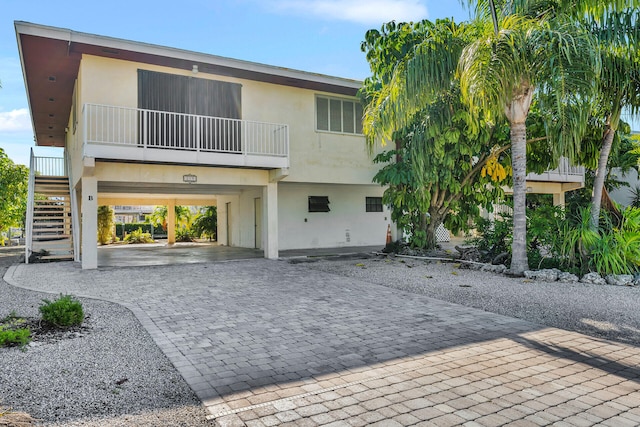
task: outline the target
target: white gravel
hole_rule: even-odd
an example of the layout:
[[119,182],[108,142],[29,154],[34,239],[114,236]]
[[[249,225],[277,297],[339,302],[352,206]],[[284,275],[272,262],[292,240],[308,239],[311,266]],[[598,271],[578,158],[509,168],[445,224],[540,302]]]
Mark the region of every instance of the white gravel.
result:
[[[206,419],[207,413],[194,393],[129,310],[117,304],[81,298],[86,317],[85,327],[78,336],[53,342],[35,342],[23,351],[17,348],[0,348],[0,406],[28,413],[44,425],[69,426],[209,426],[214,424]],[[52,299],[51,295],[13,287],[0,280],[0,319],[14,310],[20,316],[37,317],[42,298]],[[0,266],[0,278],[4,275],[7,262]]]
[[634,287],[534,281],[487,272],[466,269],[455,263],[441,263],[405,258],[381,256],[362,260],[323,260],[305,264],[310,268],[350,277],[355,277],[374,283],[407,291],[495,313],[522,319],[535,323],[579,332],[588,335],[640,346],[640,287]]

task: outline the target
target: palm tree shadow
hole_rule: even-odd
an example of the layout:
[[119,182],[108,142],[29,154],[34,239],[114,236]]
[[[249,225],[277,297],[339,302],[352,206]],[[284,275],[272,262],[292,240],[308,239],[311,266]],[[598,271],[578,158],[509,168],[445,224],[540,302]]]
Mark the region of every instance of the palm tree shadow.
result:
[[[591,351],[579,351],[557,344],[549,344],[527,338],[522,336],[512,338],[514,341],[528,348],[541,352],[558,359],[570,360],[574,362],[584,364],[593,368],[598,369],[608,374],[615,375],[640,384],[640,367],[636,366],[627,365]],[[603,346],[611,343],[603,342]],[[598,341],[595,337],[593,341]]]

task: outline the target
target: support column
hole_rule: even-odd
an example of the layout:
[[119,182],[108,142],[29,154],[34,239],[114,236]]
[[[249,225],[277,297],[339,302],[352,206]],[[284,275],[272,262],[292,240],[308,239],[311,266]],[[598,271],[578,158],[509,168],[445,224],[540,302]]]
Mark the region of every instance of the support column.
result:
[[82,269],[96,269],[98,265],[97,248],[97,211],[98,205],[97,198],[97,178],[94,176],[83,176],[81,180],[82,191],[81,214],[82,247],[81,249]]
[[278,182],[269,182],[263,189],[263,195],[262,199],[263,207],[262,214],[263,218],[262,233],[263,238],[262,242],[264,250],[264,257],[270,259],[277,259],[279,255],[278,252],[278,208],[277,204],[278,200]]
[[176,239],[175,226],[176,219],[175,212],[175,200],[170,200],[167,206],[167,224],[168,244],[175,244]]
[[554,193],[553,196],[553,204],[554,206],[558,206],[564,208],[565,206],[565,195],[564,191],[559,193]]

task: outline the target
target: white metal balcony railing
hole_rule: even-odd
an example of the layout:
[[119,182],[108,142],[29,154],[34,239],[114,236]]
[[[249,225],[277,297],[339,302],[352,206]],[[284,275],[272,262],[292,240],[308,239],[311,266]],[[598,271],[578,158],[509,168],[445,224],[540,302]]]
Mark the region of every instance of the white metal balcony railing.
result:
[[[130,160],[170,160],[174,162],[189,162],[235,166],[274,167],[288,167],[289,152],[288,125],[178,113],[104,105],[85,104],[83,109],[84,131],[84,154],[93,157],[122,158]],[[119,149],[127,149],[128,154]]]
[[62,157],[50,157],[34,156],[32,152],[31,157],[31,164],[30,171],[36,176],[50,176],[61,177],[66,176],[65,159]]
[[540,174],[530,173],[527,176],[527,181],[561,182],[584,182],[585,172],[585,168],[582,166],[575,166],[571,165],[568,159],[564,157],[560,159],[558,168],[546,171]]

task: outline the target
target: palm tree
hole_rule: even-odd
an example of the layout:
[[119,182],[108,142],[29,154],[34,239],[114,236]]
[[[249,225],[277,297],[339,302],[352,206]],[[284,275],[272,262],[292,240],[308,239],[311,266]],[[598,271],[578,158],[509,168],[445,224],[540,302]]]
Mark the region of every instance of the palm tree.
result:
[[532,11],[525,13],[515,13],[504,8],[488,7],[490,19],[478,19],[474,40],[458,50],[450,48],[460,38],[453,32],[428,34],[416,48],[413,57],[405,65],[397,67],[388,87],[375,102],[369,105],[365,125],[388,138],[394,130],[409,123],[413,116],[442,91],[450,86],[452,73],[458,72],[463,95],[472,110],[488,119],[506,117],[510,125],[511,151],[513,176],[514,216],[511,273],[521,275],[528,267],[526,248],[526,120],[534,95],[545,112],[547,135],[554,140],[556,153],[571,153],[577,151],[586,126],[589,109],[586,105],[591,98],[599,65],[595,42],[589,33],[577,26],[558,20],[540,17]]
[[192,224],[192,228],[195,234],[199,236],[205,235],[209,237],[209,241],[216,239],[217,229],[217,206],[207,206],[202,208],[200,212],[193,222]]
[[472,106],[477,105],[490,114],[497,115],[504,114],[510,125],[513,180],[513,235],[511,273],[520,276],[528,267],[526,244],[526,120],[535,95],[541,108],[545,112],[547,133],[554,143],[556,154],[568,154],[571,158],[579,151],[580,143],[585,130],[590,109],[588,103],[592,96],[594,79],[599,69],[599,60],[594,40],[586,31],[570,23],[515,14],[507,14],[499,19],[499,32],[488,31],[465,49],[460,62],[461,79],[463,92]]
[[598,228],[602,198],[609,156],[614,142],[619,125],[622,112],[626,109],[632,114],[638,114],[640,110],[640,29],[638,25],[640,14],[637,9],[629,8],[619,12],[609,10],[605,16],[586,16],[587,22],[598,39],[602,60],[603,71],[598,82],[598,103],[605,112],[605,120],[591,202],[591,223],[593,230]]
[[[151,214],[146,216],[146,220],[156,226],[159,225],[166,231],[167,227],[168,210],[167,206],[156,206]],[[175,205],[175,225],[187,228],[190,226],[191,214],[189,208],[185,206]]]

